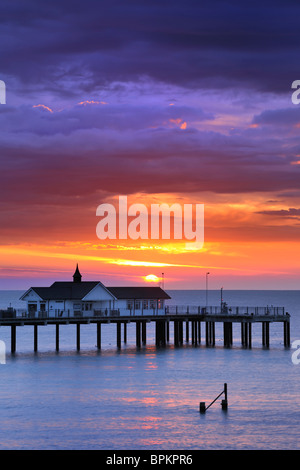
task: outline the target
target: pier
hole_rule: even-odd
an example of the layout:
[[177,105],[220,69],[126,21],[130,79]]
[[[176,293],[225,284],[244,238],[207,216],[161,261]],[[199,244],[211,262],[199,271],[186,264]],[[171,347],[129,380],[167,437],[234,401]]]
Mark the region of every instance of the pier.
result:
[[[204,342],[207,347],[214,347],[216,342],[215,327],[217,323],[223,324],[223,347],[230,348],[233,344],[233,324],[240,324],[241,337],[241,345],[245,348],[252,348],[252,325],[261,323],[262,346],[268,348],[270,344],[270,324],[275,323],[283,323],[283,342],[285,347],[290,347],[290,315],[280,307],[236,307],[224,310],[217,307],[202,308],[198,307],[166,307],[165,315],[138,315],[118,316],[114,315],[108,316],[97,315],[89,316],[50,317],[33,318],[25,314],[19,316],[15,314],[6,319],[4,315],[0,320],[0,327],[9,327],[11,331],[11,354],[16,353],[17,337],[17,326],[34,326],[33,343],[33,351],[38,352],[38,330],[39,326],[55,325],[55,350],[59,352],[60,342],[60,329],[63,325],[72,324],[76,325],[76,349],[80,351],[80,339],[81,325],[88,324],[95,324],[96,348],[101,351],[101,336],[106,324],[116,324],[116,347],[121,350],[122,344],[122,336],[124,345],[127,340],[127,324],[135,323],[136,335],[136,347],[140,348],[147,343],[147,324],[155,322],[155,346],[164,347],[172,341],[175,347],[179,347],[185,342],[196,346]],[[173,338],[170,337],[170,324],[173,324]]]

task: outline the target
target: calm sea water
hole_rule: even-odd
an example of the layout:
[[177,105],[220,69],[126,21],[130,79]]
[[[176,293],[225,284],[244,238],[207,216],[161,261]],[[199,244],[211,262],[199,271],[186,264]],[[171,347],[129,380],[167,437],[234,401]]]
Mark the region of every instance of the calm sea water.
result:
[[[127,342],[119,352],[116,347],[116,325],[102,325],[102,349],[99,353],[96,348],[96,325],[81,326],[81,352],[76,352],[76,334],[73,324],[60,327],[60,353],[55,352],[55,330],[51,326],[39,327],[39,353],[33,353],[33,327],[17,327],[17,355],[10,356],[10,328],[0,326],[0,338],[7,345],[6,364],[0,364],[0,392],[1,414],[0,449],[83,449],[128,450],[267,449],[300,449],[300,366],[292,363],[293,349],[285,349],[283,345],[283,324],[270,324],[270,349],[263,349],[261,345],[261,325],[253,325],[252,350],[241,348],[240,325],[233,325],[233,348],[223,349],[222,327],[216,327],[216,346],[208,349],[203,342],[197,347],[187,344],[179,348],[173,348],[171,328],[169,346],[163,349],[155,348],[153,324],[148,326],[147,335],[148,344],[139,350],[135,349],[135,328],[133,324],[128,326]],[[224,300],[233,306],[283,306],[291,315],[291,342],[300,338],[300,291],[229,291],[223,293]],[[205,291],[169,291],[173,304],[205,305]],[[204,415],[199,415],[199,402],[204,401],[208,404],[222,391],[224,382],[228,384],[228,412],[222,412],[219,399]],[[17,308],[23,308],[23,302],[19,302],[20,291],[0,291],[0,308],[5,308],[10,304]],[[220,305],[220,292],[209,291],[209,305]]]

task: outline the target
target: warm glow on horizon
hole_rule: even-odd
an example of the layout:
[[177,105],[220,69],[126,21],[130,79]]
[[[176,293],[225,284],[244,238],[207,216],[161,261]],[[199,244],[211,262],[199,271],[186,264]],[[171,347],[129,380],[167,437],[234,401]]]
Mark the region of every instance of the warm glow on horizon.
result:
[[[185,195],[173,193],[163,194],[159,193],[151,194],[136,193],[128,196],[128,205],[138,201],[148,205],[154,203],[163,204],[205,203],[204,238],[204,247],[197,251],[196,244],[187,244],[185,240],[149,240],[114,239],[98,240],[95,233],[96,219],[94,211],[85,220],[79,229],[77,224],[78,212],[74,220],[71,216],[65,225],[62,217],[53,228],[62,227],[56,238],[54,231],[49,239],[45,239],[44,232],[35,231],[22,234],[24,242],[13,243],[13,233],[7,242],[0,245],[1,266],[0,271],[0,289],[15,282],[29,287],[31,283],[38,285],[42,282],[47,285],[46,279],[69,279],[77,262],[81,268],[85,280],[101,280],[116,285],[120,283],[133,285],[142,282],[158,282],[162,267],[167,274],[168,288],[199,288],[207,270],[214,273],[212,281],[217,289],[221,284],[235,288],[244,285],[246,289],[253,285],[260,288],[262,282],[269,286],[280,287],[284,284],[296,289],[298,274],[298,262],[295,253],[299,251],[299,244],[296,231],[298,222],[297,209],[289,209],[283,198],[277,199],[270,194],[268,203],[265,202],[266,196],[262,194],[243,195],[239,197],[235,195],[217,195],[206,193]],[[144,276],[147,268],[153,269],[154,273]],[[118,198],[114,196],[105,201],[115,202]],[[73,228],[64,232],[64,226]],[[296,199],[293,207],[299,206]],[[34,238],[30,242],[30,234]]]

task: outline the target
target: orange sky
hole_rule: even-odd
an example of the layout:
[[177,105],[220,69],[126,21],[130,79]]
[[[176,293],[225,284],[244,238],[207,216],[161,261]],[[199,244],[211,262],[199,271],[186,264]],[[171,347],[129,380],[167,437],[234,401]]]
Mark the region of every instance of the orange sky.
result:
[[[43,227],[36,229],[34,236],[32,230],[23,233],[24,242],[11,238],[11,242],[7,241],[0,246],[1,267],[0,282],[3,288],[27,288],[33,285],[46,285],[56,280],[71,280],[77,261],[84,280],[99,280],[108,285],[142,285],[148,281],[144,278],[152,273],[160,281],[163,272],[165,289],[205,289],[205,280],[206,272],[210,271],[209,284],[210,289],[218,289],[222,286],[226,289],[260,288],[273,289],[298,289],[298,258],[294,255],[300,252],[300,243],[296,237],[297,219],[267,215],[263,211],[283,211],[288,209],[284,202],[265,205],[265,195],[255,194],[251,198],[246,195],[232,196],[205,194],[195,194],[189,198],[180,194],[131,195],[128,203],[143,202],[148,207],[152,202],[180,203],[205,203],[205,236],[204,245],[201,250],[187,250],[185,240],[99,240],[96,235],[96,225],[98,220],[92,207],[88,215],[84,211],[69,215],[65,220],[59,218],[60,224],[47,232],[47,238]],[[116,203],[116,197],[109,201]]]

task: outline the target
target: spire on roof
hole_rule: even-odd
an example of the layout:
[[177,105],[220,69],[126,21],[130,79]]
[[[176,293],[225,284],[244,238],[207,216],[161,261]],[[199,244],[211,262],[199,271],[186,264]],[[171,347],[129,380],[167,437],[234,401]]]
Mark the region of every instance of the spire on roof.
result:
[[77,283],[81,282],[82,275],[80,273],[78,267],[78,262],[76,268],[74,275],[73,276],[73,282]]

